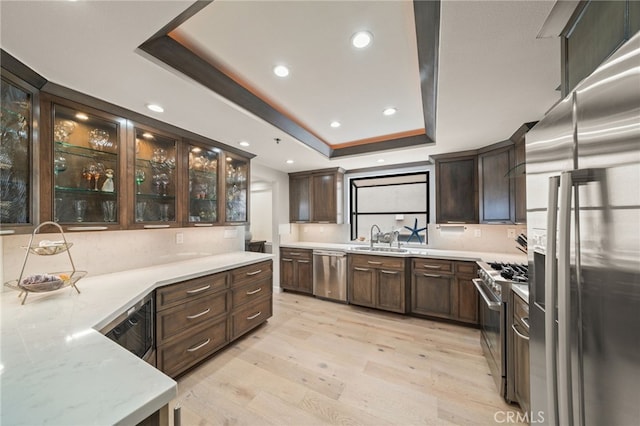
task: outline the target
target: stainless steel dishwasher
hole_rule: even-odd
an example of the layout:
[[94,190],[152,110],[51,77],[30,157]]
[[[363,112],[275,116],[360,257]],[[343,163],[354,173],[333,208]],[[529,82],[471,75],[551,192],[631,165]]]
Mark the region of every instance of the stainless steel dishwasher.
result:
[[346,272],[347,264],[347,258],[345,253],[337,251],[313,250],[313,294],[318,297],[347,303],[347,276]]

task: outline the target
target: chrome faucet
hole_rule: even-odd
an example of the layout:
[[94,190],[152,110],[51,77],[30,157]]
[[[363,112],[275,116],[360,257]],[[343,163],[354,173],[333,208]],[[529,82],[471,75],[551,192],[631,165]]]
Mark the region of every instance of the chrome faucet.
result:
[[378,232],[376,235],[376,242],[379,242],[379,235],[381,232],[381,230],[378,225],[374,224],[375,225],[372,225],[370,232],[370,247],[373,248],[373,231],[374,227],[377,228]]

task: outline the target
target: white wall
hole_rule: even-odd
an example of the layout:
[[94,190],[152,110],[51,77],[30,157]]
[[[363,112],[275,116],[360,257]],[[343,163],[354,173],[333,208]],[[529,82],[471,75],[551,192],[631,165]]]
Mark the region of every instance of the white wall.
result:
[[250,231],[252,235],[252,240],[272,242],[273,238],[273,192],[270,184],[254,185],[252,182],[250,194],[251,198],[250,205]]

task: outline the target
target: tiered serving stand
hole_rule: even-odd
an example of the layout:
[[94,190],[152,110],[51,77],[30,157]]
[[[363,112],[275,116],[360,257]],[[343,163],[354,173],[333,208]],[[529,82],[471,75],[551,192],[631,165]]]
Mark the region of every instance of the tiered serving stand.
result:
[[[4,285],[15,290],[19,291],[18,297],[22,297],[21,305],[25,303],[29,293],[38,293],[49,292],[72,286],[79,294],[80,292],[75,283],[86,275],[88,271],[80,271],[76,270],[69,248],[74,244],[67,242],[64,232],[61,226],[54,222],[48,221],[42,223],[33,230],[28,246],[24,247],[26,251],[19,278],[16,280],[5,282]],[[47,274],[58,276],[63,275],[64,279],[31,283],[23,282],[25,268],[29,259],[30,255],[47,256],[60,254],[67,253],[71,269],[70,271],[52,272]],[[57,228],[62,240],[47,245],[33,244],[34,238],[44,226],[52,226]]]

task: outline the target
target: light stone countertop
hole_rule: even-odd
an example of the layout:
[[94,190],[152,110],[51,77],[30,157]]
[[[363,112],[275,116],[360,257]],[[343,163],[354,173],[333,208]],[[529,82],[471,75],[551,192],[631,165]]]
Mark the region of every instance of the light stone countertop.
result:
[[[327,243],[305,242],[293,242],[279,245],[282,248],[296,248],[326,250],[335,250],[353,254],[380,255],[385,256],[408,257],[434,258],[451,260],[472,261],[483,261],[487,262],[498,261],[502,262],[527,263],[527,256],[524,254],[513,254],[494,252],[461,251],[455,250],[445,250],[428,248],[402,247],[408,249],[405,253],[359,251],[354,248],[368,246],[368,244],[346,243]],[[388,244],[376,244],[376,246],[384,247],[388,247]]]
[[528,304],[529,302],[529,287],[528,285],[520,284],[515,284],[515,283],[511,285],[512,290],[518,295]]
[[54,292],[29,295],[25,304],[21,306],[17,291],[4,291],[0,293],[1,318],[0,329],[0,391],[2,395],[0,410],[0,425],[91,425],[136,424],[165,405],[177,395],[176,382],[104,336],[98,331],[154,289],[160,286],[272,259],[273,255],[249,252],[235,252],[162,264],[150,267],[96,276],[89,275],[77,283],[81,295],[70,287]]

